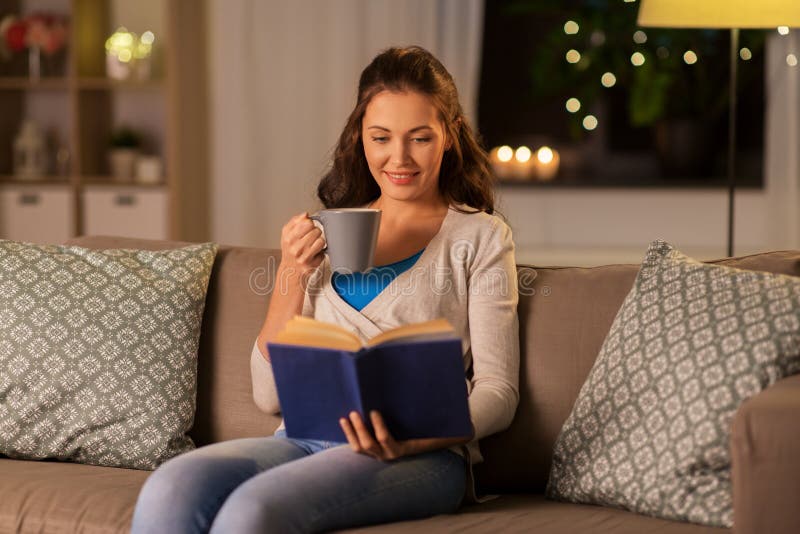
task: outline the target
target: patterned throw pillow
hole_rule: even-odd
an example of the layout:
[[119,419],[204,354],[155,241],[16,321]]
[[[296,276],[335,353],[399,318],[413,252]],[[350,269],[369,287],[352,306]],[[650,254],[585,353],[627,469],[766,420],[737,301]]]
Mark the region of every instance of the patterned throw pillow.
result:
[[742,402],[785,376],[800,372],[800,278],[700,263],[680,253],[665,242],[657,241],[650,246],[633,287],[620,308],[595,363],[556,442],[547,495],[560,500],[613,506],[661,518],[694,522],[711,526],[732,527],[733,519],[730,473],[729,430],[733,414]]
[[197,354],[206,291],[217,247],[213,242],[164,251],[93,250],[72,246],[38,245],[0,240],[0,454],[19,459],[51,458],[105,466],[152,469],[169,458],[195,447],[186,433],[192,425],[195,411]]

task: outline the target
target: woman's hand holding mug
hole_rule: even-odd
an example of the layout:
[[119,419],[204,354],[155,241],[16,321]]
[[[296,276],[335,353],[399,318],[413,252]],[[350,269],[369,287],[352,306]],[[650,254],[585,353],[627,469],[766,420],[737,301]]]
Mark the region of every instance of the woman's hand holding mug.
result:
[[327,246],[321,230],[312,222],[307,213],[303,212],[293,217],[283,226],[281,234],[281,260],[280,269],[283,275],[287,275],[294,279],[293,275],[297,274],[304,290],[310,275],[314,272],[324,259],[323,249]]

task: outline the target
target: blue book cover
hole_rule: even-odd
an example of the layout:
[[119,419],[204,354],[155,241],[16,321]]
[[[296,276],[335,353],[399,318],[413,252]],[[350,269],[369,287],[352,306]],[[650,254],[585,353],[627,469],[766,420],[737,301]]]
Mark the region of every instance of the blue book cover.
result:
[[381,413],[392,436],[397,440],[442,437],[464,437],[472,434],[460,339],[438,335],[427,339],[423,336],[389,341],[355,351],[280,343],[267,344],[288,437],[347,442],[338,420],[353,411],[359,412],[369,426],[369,411],[376,410]]

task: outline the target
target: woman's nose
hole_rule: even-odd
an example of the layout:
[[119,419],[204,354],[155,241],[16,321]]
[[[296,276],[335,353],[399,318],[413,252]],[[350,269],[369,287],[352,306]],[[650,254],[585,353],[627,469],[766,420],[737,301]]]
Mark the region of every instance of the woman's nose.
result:
[[408,162],[409,158],[409,153],[408,148],[404,142],[401,141],[394,144],[392,151],[391,158],[391,162],[394,164],[400,165]]

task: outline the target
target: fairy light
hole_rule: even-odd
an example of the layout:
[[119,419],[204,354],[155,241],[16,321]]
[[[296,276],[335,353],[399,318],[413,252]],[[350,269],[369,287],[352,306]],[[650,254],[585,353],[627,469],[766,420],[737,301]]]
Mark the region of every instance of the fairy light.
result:
[[583,118],[582,124],[585,129],[589,131],[593,130],[598,126],[598,121],[596,117],[592,115],[588,115]]
[[638,52],[634,52],[631,56],[630,60],[633,65],[637,67],[642,66],[645,62],[645,57],[642,53]]
[[752,59],[752,53],[750,49],[746,47],[742,47],[744,48],[741,48],[739,54],[741,59],[745,61]]
[[570,49],[566,54],[566,59],[568,63],[574,64],[579,62],[581,58],[581,54],[576,50],[574,49]]
[[580,100],[574,97],[567,99],[565,106],[567,110],[571,113],[575,113],[580,110],[581,106]]
[[572,35],[577,34],[579,31],[579,26],[575,21],[571,20],[568,20],[564,25],[564,30],[565,34]]
[[777,29],[778,33],[783,36],[788,35],[790,30],[788,26],[779,26]]
[[616,83],[616,77],[612,72],[607,72],[602,75],[601,79],[601,83],[604,87],[608,88],[613,87]]
[[637,30],[633,35],[633,41],[637,44],[644,44],[647,40],[647,36],[645,32],[641,30]]
[[691,65],[695,64],[698,60],[698,58],[695,52],[691,50],[689,50],[684,53],[683,58],[684,62],[689,65]]
[[798,65],[798,59],[796,55],[792,53],[791,53],[787,55],[786,60],[787,64],[792,67],[794,67]]

